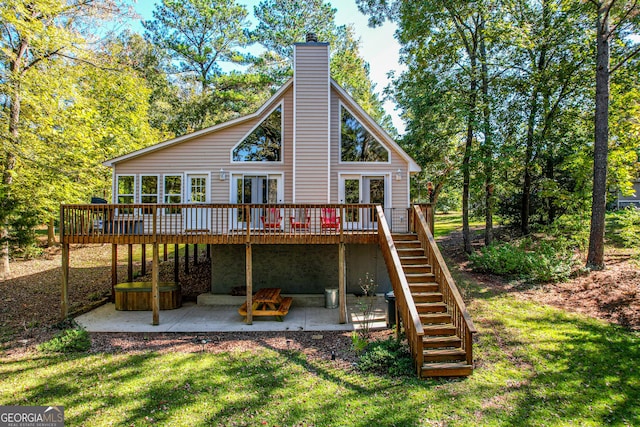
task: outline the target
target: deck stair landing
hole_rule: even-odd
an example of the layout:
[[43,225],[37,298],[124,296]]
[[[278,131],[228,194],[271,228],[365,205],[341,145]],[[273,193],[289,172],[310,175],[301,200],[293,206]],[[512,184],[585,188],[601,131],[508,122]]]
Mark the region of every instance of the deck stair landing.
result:
[[422,322],[424,331],[423,344],[424,362],[421,371],[423,376],[469,376],[472,372],[473,366],[466,363],[466,353],[462,346],[462,340],[458,335],[447,306],[443,301],[443,296],[440,290],[419,239],[415,234],[393,234],[393,240],[418,313]]

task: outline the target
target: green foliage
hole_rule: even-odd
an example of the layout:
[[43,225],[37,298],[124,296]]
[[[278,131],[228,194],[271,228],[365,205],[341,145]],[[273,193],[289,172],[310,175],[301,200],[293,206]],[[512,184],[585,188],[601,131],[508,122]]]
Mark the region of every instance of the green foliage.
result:
[[395,377],[410,376],[415,375],[414,368],[414,363],[412,359],[407,345],[401,341],[389,336],[389,339],[370,342],[358,360],[357,368],[362,371],[389,375]]
[[563,246],[562,242],[541,241],[535,242],[527,237],[515,243],[495,243],[487,247],[482,248],[479,252],[472,253],[469,258],[474,269],[503,276],[532,280],[541,283],[567,280],[571,273],[574,261],[572,254],[569,249]]
[[640,209],[632,207],[630,207],[617,211],[610,215],[614,229],[613,232],[614,237],[618,243],[627,248],[636,248],[640,247]]
[[82,328],[78,327],[71,329],[66,329],[57,334],[54,338],[39,345],[37,350],[47,353],[67,353],[86,352],[91,346],[91,341],[88,332]]

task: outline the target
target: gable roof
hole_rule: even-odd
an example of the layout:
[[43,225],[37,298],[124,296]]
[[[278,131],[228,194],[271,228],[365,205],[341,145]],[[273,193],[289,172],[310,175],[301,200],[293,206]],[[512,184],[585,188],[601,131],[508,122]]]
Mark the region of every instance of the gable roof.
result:
[[[103,162],[105,166],[112,167],[117,163],[134,158],[156,151],[215,132],[256,118],[262,115],[289,87],[293,85],[293,78],[291,78],[259,108],[253,113],[194,132],[161,142]],[[339,93],[346,105],[357,113],[366,120],[366,126],[375,130],[377,134],[382,136],[384,144],[398,153],[409,165],[409,173],[421,172],[421,168],[412,157],[407,154],[397,143],[351,96],[348,92],[344,89],[331,77],[331,87]]]

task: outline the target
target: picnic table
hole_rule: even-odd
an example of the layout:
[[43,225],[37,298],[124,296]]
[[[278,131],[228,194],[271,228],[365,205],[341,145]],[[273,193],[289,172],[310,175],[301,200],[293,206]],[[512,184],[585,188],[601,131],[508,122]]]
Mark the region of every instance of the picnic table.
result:
[[[278,321],[282,321],[282,317],[287,315],[292,302],[292,297],[284,297],[280,296],[281,288],[264,288],[259,290],[253,295],[252,302],[252,316],[275,316]],[[247,315],[247,303],[246,300],[238,310],[239,314],[246,317]]]

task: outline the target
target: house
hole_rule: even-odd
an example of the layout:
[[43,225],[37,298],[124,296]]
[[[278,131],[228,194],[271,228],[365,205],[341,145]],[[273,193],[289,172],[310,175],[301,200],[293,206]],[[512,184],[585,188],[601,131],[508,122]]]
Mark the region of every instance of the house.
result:
[[[429,206],[410,205],[410,176],[421,168],[329,75],[329,45],[308,37],[307,42],[294,45],[294,76],[254,113],[105,161],[113,172],[113,199],[111,204],[62,205],[60,220],[62,251],[62,316],[68,314],[69,260],[70,243],[112,243],[112,293],[124,295],[132,281],[132,245],[153,245],[151,284],[136,282],[133,294],[143,296],[153,309],[153,325],[158,325],[162,301],[172,305],[179,297],[176,255],[174,283],[159,284],[159,246],[172,244],[205,245],[210,254],[211,276],[209,292],[198,297],[198,303],[209,296],[220,297],[240,287],[246,291],[245,301],[238,310],[250,325],[254,315],[273,315],[288,310],[292,297],[283,305],[274,289],[292,296],[303,294],[323,295],[327,288],[337,288],[339,303],[336,322],[346,323],[346,294],[361,293],[360,280],[372,276],[378,285],[376,292],[395,291],[395,303],[420,376],[468,376],[473,370],[472,339],[475,329],[454,282],[440,254],[429,227]],[[119,245],[128,245],[129,273],[127,282],[117,283],[117,253]],[[258,303],[266,303],[269,308],[260,310]]]
[[[294,46],[294,76],[253,114],[154,145],[105,162],[113,170],[113,203],[149,203],[266,204],[380,204],[385,208],[395,230],[407,231],[410,175],[421,169],[398,145],[329,75],[329,43],[306,42]],[[254,286],[261,287],[275,283],[288,293],[322,293],[325,288],[337,286],[337,250],[330,246],[308,245],[303,247],[277,246],[255,247]],[[358,279],[369,273],[374,274],[380,284],[379,293],[391,288],[382,257],[376,244],[347,246],[347,293],[359,292]],[[244,245],[214,247],[212,293],[225,294],[232,288],[244,283]],[[245,219],[239,212],[233,213],[231,223],[222,226],[237,229],[264,229],[264,208]],[[211,218],[203,211],[187,213],[177,224],[187,230],[210,230]],[[364,229],[374,227],[371,209],[349,212],[346,229]],[[280,227],[286,232],[291,227],[289,210],[280,208],[276,214],[284,219]],[[319,218],[320,210],[303,215],[313,222]]]
[[619,209],[624,208],[630,206],[634,206],[640,208],[640,179],[636,179],[633,184],[634,191],[632,195],[625,196],[619,191],[616,202],[616,207]]

